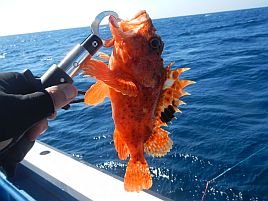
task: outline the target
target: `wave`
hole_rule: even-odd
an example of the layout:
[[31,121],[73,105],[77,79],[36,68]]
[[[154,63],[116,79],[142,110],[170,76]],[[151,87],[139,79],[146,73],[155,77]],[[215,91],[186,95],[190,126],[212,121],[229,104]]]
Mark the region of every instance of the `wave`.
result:
[[0,53],[0,59],[5,59],[7,53],[3,52],[5,53]]

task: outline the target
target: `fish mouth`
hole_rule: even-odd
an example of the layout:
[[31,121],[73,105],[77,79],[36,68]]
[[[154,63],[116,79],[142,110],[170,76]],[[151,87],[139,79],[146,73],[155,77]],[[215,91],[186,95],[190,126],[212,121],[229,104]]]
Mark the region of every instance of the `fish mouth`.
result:
[[[114,45],[115,48],[113,52],[117,59],[128,65],[122,65],[121,68],[127,68],[127,72],[131,74],[135,79],[145,87],[154,87],[159,85],[160,79],[160,75],[154,72],[156,68],[151,68],[151,64],[150,66],[151,61],[148,57],[151,55],[149,51],[154,52],[150,48],[150,39],[157,35],[155,34],[156,30],[153,25],[151,19],[146,11],[141,11],[132,18],[128,20],[122,20],[120,21],[113,16],[109,16],[109,24],[112,35],[111,43],[109,43],[110,46]],[[159,63],[158,60],[153,59],[153,63]],[[157,59],[160,55],[153,57]],[[158,69],[158,64],[153,65],[157,65]]]
[[117,41],[121,40],[126,37],[124,33],[120,27],[120,23],[114,16],[110,16],[109,18],[109,22],[110,28],[112,34],[113,40]]
[[111,32],[114,40],[118,42],[130,37],[136,34],[141,31],[144,27],[148,29],[152,27],[147,25],[149,25],[151,24],[151,20],[149,16],[146,11],[143,10],[138,13],[132,18],[129,20],[121,20],[121,21],[112,16],[109,17],[109,23]]

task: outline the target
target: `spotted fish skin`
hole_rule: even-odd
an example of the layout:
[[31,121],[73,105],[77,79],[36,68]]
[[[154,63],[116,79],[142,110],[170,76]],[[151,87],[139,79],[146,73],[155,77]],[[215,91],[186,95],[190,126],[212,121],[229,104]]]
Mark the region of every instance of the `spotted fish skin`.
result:
[[169,132],[163,129],[175,116],[175,113],[180,111],[177,107],[185,102],[178,99],[185,95],[190,95],[182,89],[193,82],[186,80],[180,80],[178,75],[189,69],[185,68],[171,70],[172,63],[165,68],[163,60],[161,56],[163,50],[164,44],[160,36],[158,36],[150,18],[146,11],[141,11],[133,18],[129,20],[122,20],[119,24],[112,16],[108,19],[113,38],[105,45],[113,48],[111,56],[99,52],[99,58],[109,61],[108,65],[99,60],[87,59],[81,64],[84,73],[97,79],[97,81],[87,92],[85,96],[85,103],[91,105],[96,105],[102,102],[106,96],[111,99],[112,113],[115,126],[114,135],[114,145],[120,159],[125,161],[129,156],[129,160],[124,179],[124,186],[126,191],[134,191],[138,192],[144,189],[149,189],[152,185],[152,179],[147,162],[144,156],[144,152],[154,157],[161,157],[167,154],[171,150],[173,143],[169,136]]

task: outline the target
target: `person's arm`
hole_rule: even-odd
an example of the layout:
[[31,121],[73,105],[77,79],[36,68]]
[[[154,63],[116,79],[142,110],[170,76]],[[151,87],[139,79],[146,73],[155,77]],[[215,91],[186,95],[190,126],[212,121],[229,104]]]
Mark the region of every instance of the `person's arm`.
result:
[[31,85],[23,75],[19,73],[0,73],[0,109],[1,113],[0,118],[0,141],[19,136],[29,129],[32,125],[46,117],[47,117],[55,111],[52,98],[46,90],[36,92],[35,88]]
[[2,114],[0,116],[0,140],[5,140],[11,138],[16,137],[22,134],[26,131],[31,128],[32,125],[41,120],[51,115],[54,111],[54,107],[53,102],[48,92],[44,91],[45,92],[37,92],[25,95],[4,94],[0,92],[0,108]]
[[0,73],[0,141],[8,141],[13,138],[18,139],[14,145],[2,154],[0,154],[0,165],[9,177],[14,175],[16,166],[25,156],[34,144],[34,140],[47,128],[48,123],[47,118],[55,116],[55,111],[69,103],[77,94],[77,90],[72,84],[62,84],[57,86],[53,86],[40,91],[36,91],[35,87],[30,84],[23,74],[17,73]]

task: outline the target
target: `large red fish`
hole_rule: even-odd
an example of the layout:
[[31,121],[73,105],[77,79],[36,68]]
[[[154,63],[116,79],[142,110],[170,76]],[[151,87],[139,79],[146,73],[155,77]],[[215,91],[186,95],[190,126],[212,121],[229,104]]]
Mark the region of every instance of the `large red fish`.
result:
[[149,189],[152,185],[152,179],[147,162],[144,156],[144,152],[152,156],[161,157],[168,153],[172,147],[173,142],[168,135],[169,133],[161,127],[166,125],[174,117],[174,113],[179,111],[178,106],[184,103],[178,98],[189,93],[182,91],[184,87],[194,82],[191,81],[178,79],[179,75],[184,71],[189,69],[183,68],[175,70],[170,70],[171,63],[167,68],[164,68],[161,56],[164,45],[159,35],[158,36],[150,18],[146,11],[141,11],[133,19],[117,21],[112,15],[109,19],[109,24],[113,39],[106,46],[113,46],[112,56],[109,56],[103,53],[99,54],[102,59],[110,61],[108,65],[99,60],[89,59],[81,64],[85,74],[95,77],[97,81],[87,92],[85,96],[85,103],[95,105],[103,101],[105,97],[110,97],[112,106],[112,112],[115,126],[114,135],[114,144],[120,159],[125,160],[130,156],[124,179],[124,186],[126,191],[139,191],[143,189]]

